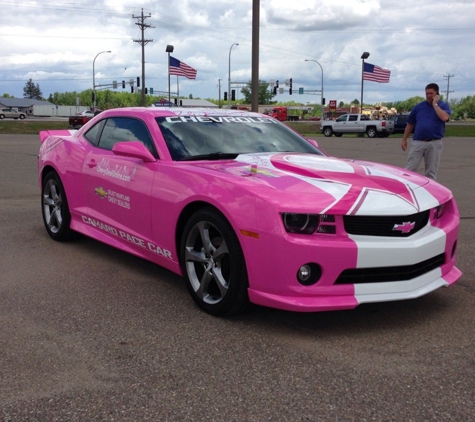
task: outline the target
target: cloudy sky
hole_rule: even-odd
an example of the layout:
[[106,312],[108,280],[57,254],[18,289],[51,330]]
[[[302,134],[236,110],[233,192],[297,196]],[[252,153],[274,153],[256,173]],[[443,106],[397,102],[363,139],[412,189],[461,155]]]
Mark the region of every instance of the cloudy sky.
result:
[[[146,24],[152,27],[145,29],[145,38],[151,40],[145,47],[146,86],[157,91],[168,92],[167,45],[174,45],[174,57],[197,69],[196,81],[179,77],[179,95],[216,99],[227,89],[230,48],[233,44],[231,55],[231,81],[247,82],[251,79],[252,53],[252,0],[144,0],[140,2],[129,0],[17,0],[0,0],[0,96],[4,93],[21,98],[26,81],[30,78],[39,85],[45,97],[54,92],[81,91],[92,87],[93,61],[96,84],[110,84],[114,81],[127,81],[141,75],[141,45],[133,40],[141,39],[141,31],[137,23],[143,9]],[[323,72],[325,99],[349,102],[361,98],[361,56],[363,52],[370,52],[367,62],[391,70],[391,78],[388,84],[364,81],[364,103],[404,100],[417,95],[424,96],[424,86],[430,82],[438,82],[444,95],[448,89],[451,100],[475,94],[475,0],[260,0],[260,15],[259,78],[266,81],[279,80],[281,88],[285,79],[293,79],[293,95],[279,94],[275,99],[283,101],[292,100],[304,103],[320,102],[320,95],[298,94],[298,88],[303,87],[305,91],[320,90]],[[177,90],[176,77],[172,77],[172,92]],[[108,49],[111,53],[97,54]]]

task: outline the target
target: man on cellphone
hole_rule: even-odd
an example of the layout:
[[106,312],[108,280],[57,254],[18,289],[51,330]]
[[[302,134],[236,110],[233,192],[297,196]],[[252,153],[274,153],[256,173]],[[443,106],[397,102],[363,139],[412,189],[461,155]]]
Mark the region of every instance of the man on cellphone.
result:
[[413,140],[408,155],[407,162],[405,168],[412,171],[416,171],[424,158],[425,176],[435,180],[437,175],[442,149],[442,141],[445,131],[445,124],[450,118],[451,111],[448,104],[440,100],[439,91],[439,86],[435,83],[430,83],[425,87],[426,100],[416,105],[410,113],[403,136],[401,146],[402,150],[406,152],[407,146],[407,139],[412,131],[414,130]]

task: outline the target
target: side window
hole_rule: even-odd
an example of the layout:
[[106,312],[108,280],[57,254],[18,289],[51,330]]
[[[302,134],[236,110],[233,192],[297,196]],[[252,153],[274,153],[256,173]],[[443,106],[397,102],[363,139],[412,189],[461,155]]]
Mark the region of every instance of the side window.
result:
[[154,157],[158,158],[158,156],[153,141],[145,124],[143,121],[137,119],[124,117],[116,117],[107,119],[101,134],[98,146],[103,149],[112,150],[113,146],[118,142],[138,141],[144,144],[147,149],[151,152]]
[[349,121],[357,121],[357,116],[355,115],[350,115],[349,117]]
[[335,121],[340,122],[345,122],[347,120],[347,116],[342,116],[336,119],[338,120]]
[[102,120],[96,124],[89,130],[85,133],[84,137],[92,144],[96,146],[98,146],[102,131],[106,120]]

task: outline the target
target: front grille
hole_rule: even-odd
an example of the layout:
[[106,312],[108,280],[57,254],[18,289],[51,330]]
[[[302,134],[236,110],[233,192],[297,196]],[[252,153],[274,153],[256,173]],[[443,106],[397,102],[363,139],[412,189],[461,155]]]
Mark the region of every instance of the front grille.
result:
[[445,256],[443,253],[439,255],[422,262],[413,265],[373,268],[349,269],[343,271],[337,279],[335,284],[358,284],[367,283],[388,282],[409,280],[422,275],[439,267],[445,263]]
[[[343,216],[344,226],[347,233],[355,235],[377,236],[398,237],[407,237],[416,233],[428,224],[430,209],[422,212],[405,216]],[[392,229],[397,225],[401,225],[406,222],[415,223],[414,228],[407,233]]]

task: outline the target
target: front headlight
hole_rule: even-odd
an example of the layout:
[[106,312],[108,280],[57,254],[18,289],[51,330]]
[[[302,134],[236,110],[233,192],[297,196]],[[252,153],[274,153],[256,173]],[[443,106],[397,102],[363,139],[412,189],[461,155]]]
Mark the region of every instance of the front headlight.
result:
[[287,232],[292,233],[306,234],[310,234],[314,233],[317,229],[320,221],[319,215],[311,214],[282,213],[282,216],[284,225]]
[[285,229],[288,233],[307,234],[319,233],[324,234],[336,234],[336,223],[335,216],[330,214],[323,214],[287,213],[282,213],[282,218]]
[[442,217],[444,213],[444,205],[446,204],[440,204],[436,209],[435,214],[435,218],[438,219]]

